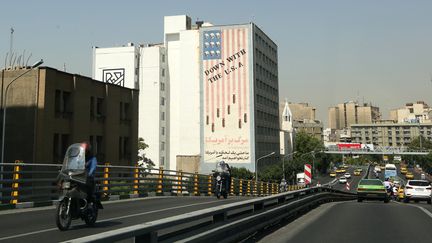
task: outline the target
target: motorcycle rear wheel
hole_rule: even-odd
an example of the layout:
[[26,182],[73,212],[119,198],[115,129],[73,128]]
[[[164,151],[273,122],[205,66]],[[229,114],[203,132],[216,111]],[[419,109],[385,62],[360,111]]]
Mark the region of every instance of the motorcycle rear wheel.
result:
[[62,231],[68,230],[68,229],[70,226],[72,218],[71,211],[70,209],[68,214],[66,214],[68,204],[68,200],[63,200],[58,204],[56,212],[56,219],[55,217],[57,227]]
[[98,213],[98,208],[96,204],[94,203],[90,203],[92,204],[88,206],[92,208],[89,208],[87,213],[84,218],[84,220],[87,226],[94,226],[95,223],[97,219]]

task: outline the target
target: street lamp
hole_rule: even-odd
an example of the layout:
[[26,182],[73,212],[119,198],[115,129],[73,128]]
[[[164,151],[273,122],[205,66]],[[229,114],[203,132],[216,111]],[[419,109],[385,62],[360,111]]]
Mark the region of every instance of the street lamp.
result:
[[4,155],[5,149],[4,151],[5,143],[5,125],[6,121],[7,103],[7,95],[9,88],[13,82],[17,80],[24,75],[31,71],[35,68],[43,64],[43,60],[41,58],[41,60],[35,63],[31,66],[31,68],[14,78],[6,87],[3,97],[3,115],[2,134],[2,150],[1,154],[2,174],[1,174],[3,179],[3,171]]
[[256,176],[255,174],[256,182],[257,184],[258,182],[258,161],[261,159],[271,156],[275,154],[275,152],[272,152],[268,154],[261,157],[256,160],[255,165],[255,170]]
[[283,165],[282,163],[283,171],[283,179],[285,180],[286,179],[285,176],[285,165],[284,167],[285,158],[298,152],[296,151],[293,152],[288,154],[283,157]]

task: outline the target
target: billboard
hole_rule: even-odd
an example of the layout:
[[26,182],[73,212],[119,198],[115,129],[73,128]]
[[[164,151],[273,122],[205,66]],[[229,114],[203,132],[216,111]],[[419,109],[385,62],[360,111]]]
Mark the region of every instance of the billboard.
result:
[[202,125],[203,159],[203,163],[214,163],[216,159],[225,161],[231,164],[251,163],[252,157],[253,146],[251,129],[253,122],[252,110],[253,104],[251,100],[253,87],[250,87],[252,78],[252,73],[253,67],[251,67],[253,53],[251,53],[251,46],[249,36],[250,29],[246,26],[216,27],[201,30],[201,58],[202,64],[201,82],[203,93]]

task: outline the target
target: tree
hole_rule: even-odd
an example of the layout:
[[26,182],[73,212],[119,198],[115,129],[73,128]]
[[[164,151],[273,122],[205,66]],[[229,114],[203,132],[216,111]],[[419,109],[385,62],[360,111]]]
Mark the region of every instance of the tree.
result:
[[247,169],[243,167],[237,168],[239,167],[231,167],[231,176],[234,178],[241,179],[250,180],[254,177],[254,173]]
[[[404,160],[409,164],[419,164],[424,170],[428,172],[432,172],[432,154],[430,153],[427,155],[409,155],[403,156],[403,160]],[[426,138],[421,135],[412,140],[412,142],[407,147],[411,150],[432,150],[432,142]]]
[[150,159],[145,156],[145,149],[149,147],[149,145],[145,143],[143,138],[140,137],[138,140],[138,165],[139,165],[146,168],[151,168],[155,166],[154,162]]

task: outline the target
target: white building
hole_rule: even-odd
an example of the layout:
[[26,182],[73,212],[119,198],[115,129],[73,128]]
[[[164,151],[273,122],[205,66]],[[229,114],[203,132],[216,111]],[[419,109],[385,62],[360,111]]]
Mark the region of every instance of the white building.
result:
[[288,156],[293,153],[294,139],[293,117],[287,101],[285,101],[284,107],[281,114],[281,121],[280,142],[280,154],[284,156]]
[[260,164],[275,162],[279,157],[280,148],[279,133],[277,46],[269,37],[254,24],[214,26],[210,23],[198,22],[192,26],[191,18],[185,15],[164,17],[164,44],[156,47],[135,47],[131,44],[126,47],[112,48],[94,48],[94,79],[121,84],[121,76],[125,80],[123,85],[127,87],[131,84],[140,89],[139,124],[139,135],[150,145],[146,155],[165,169],[177,170],[177,158],[200,157],[200,173],[207,173],[213,169],[217,158],[222,159],[234,166],[243,167],[255,171],[255,159],[273,152],[275,156],[260,160]]
[[140,89],[139,96],[139,114],[138,137],[144,138],[144,142],[149,145],[145,152],[147,158],[151,159],[157,167],[162,166],[166,166],[166,162],[169,161],[169,144],[167,140],[168,129],[167,128],[167,82],[166,73],[167,68],[165,47],[162,45],[142,45],[136,46],[130,42],[127,46],[106,48],[93,47],[93,79],[111,83],[130,88]]

